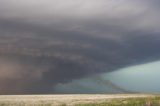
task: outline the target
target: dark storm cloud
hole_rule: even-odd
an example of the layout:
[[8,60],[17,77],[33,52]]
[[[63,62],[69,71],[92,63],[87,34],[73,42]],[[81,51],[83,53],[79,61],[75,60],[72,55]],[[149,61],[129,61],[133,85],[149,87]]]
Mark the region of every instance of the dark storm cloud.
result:
[[154,2],[141,0],[142,1],[121,0],[117,1],[113,0],[87,0],[89,1],[81,0],[76,1],[72,0],[63,1],[61,0],[19,0],[0,0],[0,55],[1,59],[0,62],[0,93],[47,93],[54,92],[53,89],[56,84],[61,83],[65,83],[70,81],[76,79],[103,72],[112,71],[119,68],[141,63],[157,60],[160,58],[160,51],[159,47],[160,43],[159,30],[159,17],[158,9],[154,7],[156,0]]

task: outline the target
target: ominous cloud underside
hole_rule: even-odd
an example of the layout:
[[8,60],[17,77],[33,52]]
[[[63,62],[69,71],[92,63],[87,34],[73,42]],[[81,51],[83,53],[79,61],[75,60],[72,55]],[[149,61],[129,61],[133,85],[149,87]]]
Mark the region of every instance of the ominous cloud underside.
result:
[[0,0],[0,94],[35,93],[56,93],[53,88],[60,83],[67,83],[73,80],[82,78],[101,73],[112,71],[129,66],[159,60],[160,58],[160,18],[159,7],[160,3],[159,0]]

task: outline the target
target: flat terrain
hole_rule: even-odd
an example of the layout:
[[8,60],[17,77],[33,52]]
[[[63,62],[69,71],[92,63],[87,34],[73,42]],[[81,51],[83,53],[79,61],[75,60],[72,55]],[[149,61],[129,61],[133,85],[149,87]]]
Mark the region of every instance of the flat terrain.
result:
[[88,94],[80,95],[82,94],[78,94],[74,95],[1,95],[0,98],[0,106],[33,106],[67,106],[73,106],[77,104],[99,103],[115,99],[121,99],[136,98],[140,98],[155,97],[154,95],[136,94],[114,95],[110,95],[92,94]]

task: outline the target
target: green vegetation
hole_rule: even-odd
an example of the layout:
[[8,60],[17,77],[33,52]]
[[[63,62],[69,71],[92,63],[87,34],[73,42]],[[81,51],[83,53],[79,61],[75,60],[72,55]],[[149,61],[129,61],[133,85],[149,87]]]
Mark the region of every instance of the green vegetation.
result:
[[108,101],[106,101],[102,103],[94,103],[82,104],[84,103],[75,105],[76,106],[160,106],[160,97],[154,97],[152,98],[138,98],[124,99],[115,99]]
[[[90,103],[80,102],[76,102],[80,104],[75,104],[73,105],[72,103],[72,106],[160,106],[160,97],[149,97],[147,98],[131,98],[125,99],[127,98],[121,99],[123,98],[119,99],[111,99],[105,100],[102,102],[97,101],[99,100]],[[48,101],[32,102],[33,103],[29,102],[25,102],[23,101],[19,102],[13,101],[15,102],[7,101],[0,101],[0,106],[57,106],[56,104],[53,104],[52,101]],[[59,106],[70,106],[70,104],[62,103],[58,105]]]

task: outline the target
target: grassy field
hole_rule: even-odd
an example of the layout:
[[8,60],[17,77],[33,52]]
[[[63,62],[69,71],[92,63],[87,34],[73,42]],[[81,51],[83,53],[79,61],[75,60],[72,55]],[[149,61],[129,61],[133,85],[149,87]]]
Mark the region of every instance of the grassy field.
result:
[[149,95],[138,95],[134,94],[136,95],[7,95],[9,96],[1,95],[0,98],[0,106],[160,106],[160,98],[159,96]]
[[76,104],[75,106],[160,106],[160,97],[156,97],[152,98],[154,97],[150,97],[148,98],[137,98],[123,99],[112,99],[112,100],[100,103],[94,103],[82,104],[84,103],[80,104]]

